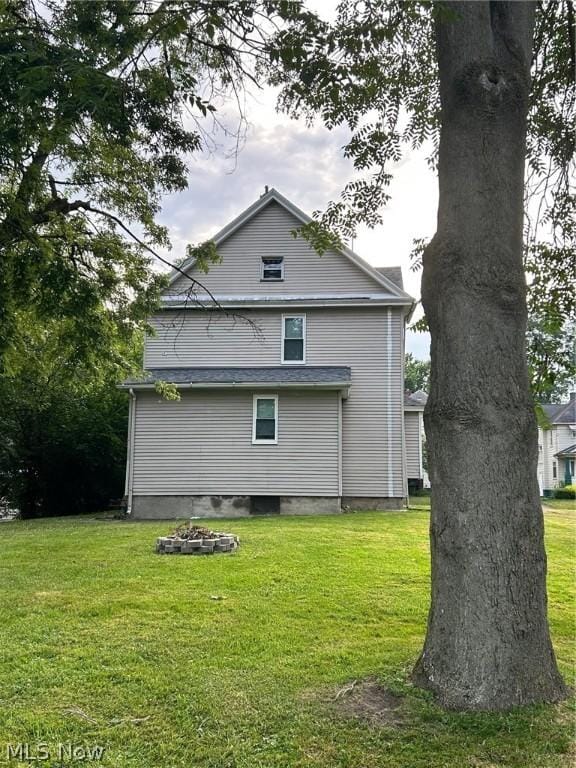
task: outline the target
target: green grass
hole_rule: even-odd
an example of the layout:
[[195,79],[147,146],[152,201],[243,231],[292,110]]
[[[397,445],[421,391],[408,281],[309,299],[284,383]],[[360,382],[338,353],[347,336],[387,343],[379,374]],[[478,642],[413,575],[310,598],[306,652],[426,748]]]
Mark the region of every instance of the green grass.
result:
[[[557,499],[543,498],[542,503],[543,507],[552,510],[571,511],[576,513],[576,501],[568,499]],[[412,496],[409,500],[409,508],[415,510],[430,510],[430,496]]]
[[429,495],[427,496],[413,496],[409,498],[409,508],[415,510],[430,510],[431,499]]
[[576,512],[576,500],[572,499],[552,499],[544,498],[543,501],[543,505],[551,509],[558,510],[563,510]]
[[[551,768],[572,765],[569,755],[572,720],[570,703],[499,715],[445,713],[405,681],[422,644],[428,601],[428,514],[424,512],[360,513],[335,517],[248,519],[215,524],[242,536],[240,553],[207,557],[156,556],[151,549],[156,536],[170,528],[166,523],[127,523],[74,519],[0,524],[0,765],[25,765],[6,758],[6,743],[47,741],[53,753],[58,742],[105,746],[103,765],[121,768],[435,768]],[[555,512],[547,515],[551,625],[560,666],[567,675],[574,655],[573,608],[574,515]],[[402,696],[402,726],[375,727],[338,713],[333,702],[336,692],[348,683],[371,675]],[[51,760],[36,764],[53,766],[81,764]]]

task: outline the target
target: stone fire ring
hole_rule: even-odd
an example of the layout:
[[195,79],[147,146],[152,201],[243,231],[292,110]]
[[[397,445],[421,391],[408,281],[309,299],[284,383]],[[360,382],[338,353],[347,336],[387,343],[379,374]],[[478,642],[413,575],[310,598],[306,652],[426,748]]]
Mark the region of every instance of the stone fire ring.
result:
[[238,549],[240,541],[238,536],[226,533],[214,533],[210,538],[181,538],[174,536],[159,537],[156,542],[156,552],[160,554],[190,554],[194,555],[211,554],[226,552],[233,552]]

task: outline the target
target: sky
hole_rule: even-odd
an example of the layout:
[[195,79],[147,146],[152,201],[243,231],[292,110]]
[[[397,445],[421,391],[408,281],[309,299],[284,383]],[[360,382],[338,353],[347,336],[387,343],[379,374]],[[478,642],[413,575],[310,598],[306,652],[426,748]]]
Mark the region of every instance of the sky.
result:
[[[330,200],[337,199],[344,185],[354,177],[352,165],[343,155],[342,148],[349,135],[344,127],[329,131],[320,122],[310,127],[303,120],[295,121],[275,111],[276,93],[271,87],[247,96],[246,111],[248,123],[243,144],[238,152],[234,153],[235,141],[221,131],[216,134],[216,147],[192,157],[190,163],[189,186],[187,190],[164,198],[160,221],[168,227],[173,247],[169,257],[174,260],[183,257],[186,243],[198,243],[208,239],[251,204],[263,193],[266,185],[276,189],[308,214],[325,208]],[[411,271],[409,257],[415,237],[431,238],[435,231],[437,202],[437,178],[426,164],[426,151],[407,151],[402,160],[390,169],[394,177],[390,188],[391,200],[383,211],[383,224],[372,230],[362,227],[352,245],[355,252],[374,266],[402,266],[405,290],[416,299],[420,299],[420,273]],[[421,359],[429,359],[429,334],[407,331],[406,351]],[[235,126],[235,118],[224,109],[219,116],[230,127]],[[413,318],[422,316],[419,308]]]

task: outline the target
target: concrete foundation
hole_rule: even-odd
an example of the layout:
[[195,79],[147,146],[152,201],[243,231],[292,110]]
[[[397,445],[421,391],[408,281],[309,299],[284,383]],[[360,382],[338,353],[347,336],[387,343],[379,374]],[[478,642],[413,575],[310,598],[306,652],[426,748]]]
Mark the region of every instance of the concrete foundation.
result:
[[341,513],[341,501],[339,497],[318,497],[280,496],[280,515],[304,515],[327,514]]
[[[218,496],[214,495],[198,496],[153,496],[137,495],[133,497],[132,514],[133,519],[184,519],[192,517],[207,518],[230,518],[251,516],[252,512],[251,496]],[[373,497],[325,497],[300,496],[279,496],[280,515],[315,515],[340,513],[343,507],[352,510],[372,510],[376,511],[399,510],[405,508],[405,500],[401,498]]]
[[[245,517],[251,515],[251,496],[154,496],[134,495],[132,503],[132,518],[137,519],[180,519],[194,517],[221,518]],[[340,497],[326,497],[280,496],[280,515],[303,515],[341,513]]]
[[351,510],[378,511],[400,510],[406,508],[405,499],[394,497],[342,497],[342,506]]
[[132,515],[135,519],[178,519],[194,517],[220,518],[246,517],[250,512],[250,496],[143,496],[133,496]]

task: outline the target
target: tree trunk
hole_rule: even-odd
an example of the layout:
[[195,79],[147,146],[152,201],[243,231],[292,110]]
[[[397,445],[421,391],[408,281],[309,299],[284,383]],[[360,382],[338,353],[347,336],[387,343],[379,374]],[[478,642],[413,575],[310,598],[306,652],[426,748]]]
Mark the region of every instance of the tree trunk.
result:
[[439,204],[437,233],[424,255],[422,295],[431,335],[431,389],[425,412],[432,490],[431,538],[432,598],[424,649],[414,671],[414,682],[434,692],[442,706],[466,710],[503,710],[533,702],[557,701],[567,694],[556,664],[547,624],[546,569],[542,512],[537,481],[537,427],[529,386],[525,345],[526,319],[525,280],[522,263],[524,162],[534,10],[533,2],[450,2],[435,23],[442,106],[439,164]]

